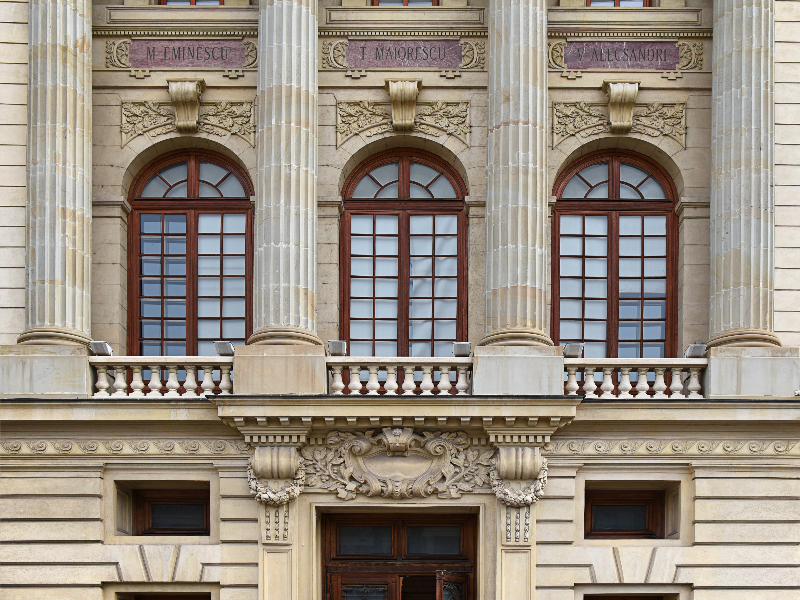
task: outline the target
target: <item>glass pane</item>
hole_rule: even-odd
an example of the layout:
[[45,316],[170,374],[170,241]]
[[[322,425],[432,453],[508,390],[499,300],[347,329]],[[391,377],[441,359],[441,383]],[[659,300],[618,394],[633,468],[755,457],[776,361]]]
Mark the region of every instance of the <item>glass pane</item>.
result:
[[620,256],[641,256],[641,238],[619,238],[619,252]]
[[222,317],[245,317],[245,299],[225,298],[222,302]]
[[140,275],[161,275],[161,260],[157,258],[150,259],[146,259],[142,258],[140,261]]
[[578,297],[582,296],[582,281],[579,279],[572,279],[560,278],[560,295],[563,297]]
[[458,246],[456,237],[446,236],[448,237],[436,237],[435,248],[435,253],[438,255],[457,255]]
[[597,505],[596,503],[593,507],[593,518],[592,529],[596,531],[645,531],[647,528],[647,505]]
[[385,338],[394,339],[397,337],[398,330],[397,325],[397,320],[375,320],[375,338]]
[[186,234],[186,215],[168,214],[164,216],[165,233],[170,234]]
[[582,180],[578,176],[574,176],[566,186],[562,194],[562,198],[584,198],[586,193],[589,189],[589,186]]
[[620,7],[644,7],[644,0],[620,0]]
[[186,315],[186,301],[182,299],[180,300],[164,300],[165,308],[165,316],[169,318],[181,318],[185,319]]
[[179,279],[164,279],[165,286],[164,295],[173,297],[178,296],[184,297],[186,294],[186,286],[185,279],[181,278]]
[[372,268],[373,258],[355,258],[351,258],[351,274],[358,276],[371,276],[373,273]]
[[446,177],[442,175],[431,184],[428,189],[432,193],[434,198],[444,198],[442,199],[457,198],[456,193],[452,185]]
[[140,337],[145,338],[161,338],[161,321],[157,320],[153,321],[142,320],[140,323]]
[[217,318],[220,316],[220,303],[218,299],[214,298],[200,298],[198,301],[198,317]]
[[352,356],[372,356],[372,342],[352,342],[348,345],[349,347],[351,357]]
[[375,295],[381,297],[397,297],[397,279],[375,279]]
[[223,233],[245,233],[246,221],[246,214],[226,214],[224,217],[224,226]]
[[163,169],[159,173],[171,186],[178,182],[187,179],[187,162],[178,162]]
[[637,340],[641,339],[640,330],[640,322],[619,322],[619,340]]
[[398,232],[398,217],[394,215],[376,215],[375,219],[376,221],[376,234],[383,234],[396,235]]
[[662,297],[666,296],[666,280],[645,280],[644,285],[644,295],[649,298],[656,297]]
[[579,256],[583,254],[583,238],[562,235],[560,239],[560,255],[577,255]]
[[432,198],[432,195],[423,187],[417,184],[412,182],[410,185],[410,198],[418,199],[423,198]]
[[596,300],[591,301],[587,300],[584,307],[586,318],[597,319],[607,319],[607,305],[606,301]]
[[210,278],[208,277],[198,278],[198,295],[203,296],[213,296],[218,297],[220,294],[220,280],[216,277]]
[[620,181],[622,182],[629,183],[631,186],[636,187],[649,176],[649,173],[635,166],[625,163],[620,163]]
[[435,274],[439,277],[454,277],[458,275],[457,269],[458,261],[455,257],[450,258],[448,257],[435,257]]
[[456,340],[456,320],[436,320],[434,323],[434,337],[439,340],[446,339]]
[[140,254],[161,254],[161,236],[140,236]]
[[186,258],[167,258],[165,261],[165,275],[172,276],[182,276],[186,275]]
[[646,237],[644,240],[644,256],[666,256],[666,237]]
[[435,219],[436,229],[436,234],[445,234],[456,235],[458,231],[457,229],[458,219],[457,215],[437,215]]
[[645,322],[643,325],[643,339],[648,340],[660,340],[665,339],[665,322]]
[[559,312],[561,318],[570,319],[580,319],[582,316],[582,302],[579,300],[566,300],[562,299],[560,302]]
[[198,275],[220,275],[220,259],[216,256],[202,256],[197,258],[198,271]]
[[151,524],[153,529],[202,530],[205,528],[205,504],[161,504],[151,503],[152,519]]
[[375,261],[376,275],[383,276],[397,276],[398,270],[398,258],[376,258]]
[[619,319],[638,319],[641,317],[640,310],[641,305],[639,301],[620,301],[619,306]]
[[394,183],[384,188],[377,194],[376,198],[398,198],[399,192],[397,183]]
[[606,321],[586,321],[584,324],[584,338],[588,340],[606,340]]
[[565,276],[573,276],[580,277],[583,273],[583,260],[580,258],[560,258],[560,275]]
[[232,278],[230,277],[223,278],[223,296],[245,296],[245,279],[237,277]]
[[[140,354],[143,356],[162,356],[162,351],[160,342],[141,342],[140,345]],[[149,380],[149,369],[146,376],[143,370],[143,377],[145,378],[145,382]]]
[[642,221],[640,216],[619,216],[620,232],[621,235],[640,235],[641,233]]
[[409,342],[409,355],[413,357],[424,357],[431,356],[431,342]]
[[398,180],[398,163],[394,162],[377,167],[370,172],[370,175],[383,186],[390,182]]
[[[377,356],[397,356],[397,341],[387,342],[375,341],[375,351]],[[396,327],[391,337],[397,337],[397,332]]]
[[213,236],[205,235],[200,235],[198,238],[198,254],[220,254],[220,235]]
[[162,232],[161,225],[162,218],[160,214],[141,214],[139,218],[140,220],[140,233],[152,233],[159,234]]
[[457,300],[453,299],[436,299],[434,305],[435,310],[434,312],[434,316],[439,319],[443,318],[454,319],[457,317]]
[[434,282],[434,296],[438,298],[453,297],[457,297],[457,279],[453,278],[437,278]]
[[641,293],[641,280],[637,279],[619,279],[619,292],[621,298],[626,298],[639,297]]
[[664,343],[651,343],[643,343],[643,358],[665,358],[664,349]]
[[644,273],[645,277],[666,277],[666,258],[649,258],[644,260]]
[[364,176],[357,185],[352,196],[354,198],[373,198],[379,189],[381,187],[368,176]]
[[666,236],[666,216],[646,216],[644,219],[644,233],[647,235],[662,236]]
[[608,184],[604,183],[594,188],[587,194],[586,198],[593,198],[604,199],[608,198],[609,194],[608,189]]
[[574,339],[579,340],[583,338],[581,321],[560,320],[560,338],[569,340]]
[[221,229],[221,215],[217,214],[202,214],[198,216],[198,233],[220,233]]
[[432,215],[412,215],[410,218],[410,232],[412,235],[427,234],[433,234],[433,225],[434,219]]
[[350,320],[350,337],[358,339],[372,339],[373,335],[373,328],[371,320]]
[[161,198],[167,190],[168,186],[161,178],[156,175],[147,183],[142,192],[140,197],[145,198]]
[[380,318],[397,319],[397,300],[387,300],[377,299],[375,302],[375,317]]
[[427,320],[413,320],[409,322],[409,339],[430,339],[432,336],[432,322]]
[[187,187],[187,183],[181,183],[174,187],[167,193],[165,197],[170,198],[185,198],[188,196]]
[[424,319],[430,319],[432,316],[433,301],[429,299],[412,299],[410,302],[409,315],[411,318]]
[[430,183],[441,174],[436,170],[424,165],[415,162],[411,162],[410,171],[410,177],[411,181],[417,182],[426,187]]
[[223,274],[228,275],[245,275],[245,257],[227,256],[223,258]]
[[355,297],[372,297],[373,293],[373,286],[372,279],[351,278],[350,296]]
[[607,298],[607,279],[598,279],[596,280],[585,280],[585,296],[588,298]]
[[434,342],[434,356],[439,357],[453,357],[453,344],[450,340],[445,342]]
[[232,174],[219,183],[217,187],[224,197],[229,198],[245,198],[246,194],[242,186],[237,177]]
[[607,274],[607,259],[603,258],[602,259],[596,258],[588,258],[584,260],[584,264],[587,276],[598,277],[605,277]]
[[351,215],[351,234],[373,234],[373,219],[372,215]]
[[433,258],[412,257],[410,260],[410,276],[432,276]]
[[372,318],[373,312],[373,300],[359,300],[351,299],[350,307],[351,315],[367,318]]
[[666,305],[665,301],[655,301],[649,300],[644,302],[644,308],[643,315],[645,319],[662,319],[666,317]]
[[200,181],[199,186],[199,197],[204,198],[217,198],[222,196],[215,188],[208,184]]
[[463,588],[463,584],[454,582],[443,583],[442,596],[442,600],[462,600]]
[[142,299],[140,302],[140,317],[161,317],[161,300],[146,300]]
[[591,215],[593,216],[585,216],[586,234],[589,235],[600,235],[605,236],[607,233],[608,220],[606,216]]
[[607,237],[593,237],[591,238],[586,238],[586,245],[585,254],[588,256],[607,256]]
[[603,181],[608,180],[608,165],[607,161],[602,163],[595,164],[581,170],[579,174],[591,185],[595,185]]
[[583,217],[579,215],[562,215],[560,218],[560,234],[568,234],[581,235],[583,232]]
[[212,184],[215,185],[226,176],[230,172],[226,169],[213,163],[202,161],[201,160],[199,168],[199,178]]
[[164,322],[164,337],[170,339],[185,339],[186,335],[186,325],[185,321],[174,321],[168,320]]
[[625,183],[620,183],[620,199],[640,199],[641,197],[638,191]]
[[[216,356],[216,352],[215,347],[213,341],[198,341],[198,356]],[[198,369],[197,380],[202,382],[203,376],[203,369]],[[212,375],[216,378],[219,371],[215,370]]]
[[620,258],[619,263],[619,277],[641,277],[641,259],[637,258]]
[[[618,358],[639,358],[639,350],[640,348],[639,343],[619,343],[618,348]],[[638,380],[638,373],[631,373],[631,381],[635,380],[633,376],[636,375],[636,380]]]
[[665,195],[663,189],[656,179],[650,176],[639,188],[640,193],[641,192],[645,199],[664,199]]
[[407,542],[408,554],[437,555],[460,555],[461,531],[461,526],[411,526],[407,528],[408,534]]
[[186,255],[186,240],[185,236],[165,236],[165,254],[180,255]]
[[186,346],[185,342],[164,342],[165,356],[186,356]]
[[220,320],[209,320],[199,319],[197,325],[198,337],[203,338],[216,340],[220,339]]
[[223,253],[228,254],[245,254],[245,235],[228,235],[223,237]]
[[[356,587],[342,587],[343,600],[385,600],[387,588],[384,586],[360,586]],[[386,0],[382,0],[381,5],[386,4]]]
[[385,255],[396,256],[398,252],[398,237],[377,237],[375,240],[375,254],[380,255]]
[[222,338],[226,340],[241,339],[245,338],[245,321],[237,319],[235,320],[226,320],[222,322]]
[[392,526],[339,526],[339,555],[390,555],[392,551]]
[[586,342],[584,345],[584,357],[588,359],[589,358],[606,358],[606,342]]

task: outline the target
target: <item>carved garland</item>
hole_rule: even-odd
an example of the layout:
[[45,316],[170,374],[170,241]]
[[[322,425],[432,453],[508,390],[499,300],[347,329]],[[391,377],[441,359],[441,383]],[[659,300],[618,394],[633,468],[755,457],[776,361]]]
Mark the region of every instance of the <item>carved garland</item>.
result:
[[[438,101],[429,103],[417,102],[417,111],[412,131],[438,137],[447,134],[452,135],[469,146],[470,120],[470,102],[450,102]],[[369,101],[337,102],[337,146],[340,146],[353,136],[363,132],[367,138],[384,133],[392,132],[392,118],[387,103],[377,103]]]
[[302,463],[296,472],[294,479],[290,485],[277,488],[273,488],[264,484],[254,476],[252,462],[248,463],[248,479],[251,492],[257,500],[266,504],[274,506],[279,506],[290,502],[298,497],[303,492],[305,483],[306,473],[305,469]]

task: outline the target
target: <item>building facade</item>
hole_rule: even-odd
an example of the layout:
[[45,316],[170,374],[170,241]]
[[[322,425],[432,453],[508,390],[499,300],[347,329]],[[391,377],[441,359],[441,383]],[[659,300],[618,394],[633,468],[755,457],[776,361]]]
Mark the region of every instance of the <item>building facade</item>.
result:
[[788,600],[800,597],[800,242],[800,3],[787,0],[421,0],[1,0],[0,5],[0,519],[0,585],[7,599],[182,600],[534,600]]

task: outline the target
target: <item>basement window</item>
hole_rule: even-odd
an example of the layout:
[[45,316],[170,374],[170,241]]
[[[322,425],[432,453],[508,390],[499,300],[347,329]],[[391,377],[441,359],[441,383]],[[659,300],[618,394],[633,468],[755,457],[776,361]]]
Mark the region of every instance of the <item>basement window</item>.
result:
[[665,535],[665,492],[661,490],[596,490],[586,489],[584,526],[586,539],[663,539]]
[[[137,486],[132,488],[118,481],[116,515],[116,529],[118,535],[150,536],[155,535],[206,536],[210,535],[210,492],[208,482],[176,482],[174,487],[169,486],[170,482],[136,482]],[[156,484],[151,487],[147,483]]]

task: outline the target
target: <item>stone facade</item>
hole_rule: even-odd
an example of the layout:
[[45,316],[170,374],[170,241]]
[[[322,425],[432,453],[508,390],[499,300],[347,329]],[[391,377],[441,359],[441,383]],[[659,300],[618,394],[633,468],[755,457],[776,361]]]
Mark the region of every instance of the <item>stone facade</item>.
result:
[[[800,543],[800,325],[797,253],[800,171],[800,6],[792,0],[654,0],[648,8],[586,7],[584,0],[439,0],[437,7],[372,6],[365,0],[226,0],[223,6],[158,6],[148,0],[80,2],[0,0],[0,440],[0,581],[5,599],[134,600],[156,594],[199,594],[215,600],[333,600],[325,554],[325,515],[475,515],[476,557],[468,599],[547,600],[654,597],[664,600],[788,600],[800,594],[797,547]],[[428,152],[449,164],[464,184],[464,315],[469,357],[340,357],[328,343],[345,337],[345,187],[364,160],[393,148]],[[661,359],[578,358],[554,344],[551,254],[559,177],[578,159],[606,149],[633,152],[662,167],[675,186],[675,280],[668,289],[675,316],[672,353]],[[138,176],[161,156],[181,149],[214,152],[253,182],[251,339],[231,356],[136,356],[132,241]],[[134,490],[189,490],[208,489],[208,528],[204,535],[138,534],[129,521]],[[625,539],[591,534],[587,505],[597,491],[660,493],[663,535]],[[108,341],[114,356],[99,356],[87,348],[89,340]],[[622,47],[645,62],[618,65]],[[382,47],[426,49],[365,55]],[[176,47],[174,68],[158,62]],[[198,63],[202,46],[217,63]]]

